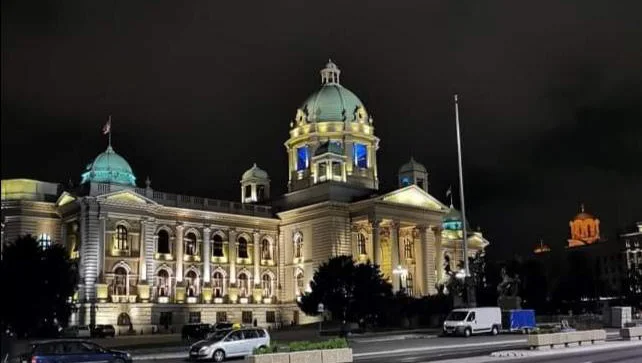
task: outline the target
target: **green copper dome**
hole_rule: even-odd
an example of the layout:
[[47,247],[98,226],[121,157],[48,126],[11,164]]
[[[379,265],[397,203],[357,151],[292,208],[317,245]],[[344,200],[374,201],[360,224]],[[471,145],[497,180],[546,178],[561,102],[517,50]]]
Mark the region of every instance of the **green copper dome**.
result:
[[339,83],[339,79],[340,71],[335,64],[329,61],[325,68],[321,70],[322,82],[322,88],[309,96],[302,105],[300,109],[305,115],[307,122],[348,121],[368,121],[368,116],[365,107],[359,98],[352,92]]
[[82,175],[81,185],[82,184],[93,182],[98,183],[110,183],[135,186],[136,178],[131,167],[125,159],[116,153],[110,145],[105,152],[98,155],[92,163],[88,164],[85,171]]

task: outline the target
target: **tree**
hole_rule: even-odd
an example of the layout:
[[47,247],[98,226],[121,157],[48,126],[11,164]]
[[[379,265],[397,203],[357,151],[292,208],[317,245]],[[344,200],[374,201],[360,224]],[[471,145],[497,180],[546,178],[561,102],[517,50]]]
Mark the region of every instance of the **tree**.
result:
[[70,300],[74,293],[78,282],[76,263],[70,260],[68,251],[62,246],[56,244],[43,249],[30,234],[19,238],[13,243],[6,246],[0,268],[3,279],[3,289],[8,298],[4,300],[4,307],[1,314],[2,327],[11,326],[19,336],[36,335],[58,323],[62,325],[66,324],[72,311],[73,305]]
[[339,256],[330,258],[327,262],[322,263],[315,272],[310,284],[311,292],[304,294],[298,304],[304,313],[314,316],[318,315],[318,304],[323,303],[325,310],[330,312],[333,318],[345,321],[372,322],[380,315],[386,302],[392,295],[392,289],[390,284],[384,280],[378,266],[369,262],[356,264],[350,256]]

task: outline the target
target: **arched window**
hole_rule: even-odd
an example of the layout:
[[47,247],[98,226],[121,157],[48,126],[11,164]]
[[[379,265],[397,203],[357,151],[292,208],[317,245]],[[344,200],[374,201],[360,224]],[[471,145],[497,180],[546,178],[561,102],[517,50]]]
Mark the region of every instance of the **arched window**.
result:
[[169,273],[164,269],[162,269],[158,271],[157,276],[157,296],[162,297],[169,296],[170,278]]
[[295,294],[297,297],[303,295],[304,291],[304,275],[302,271],[298,271],[295,277],[296,284],[295,287]]
[[269,240],[267,239],[263,239],[261,243],[261,259],[264,260],[271,260],[271,245]]
[[268,274],[264,274],[262,278],[262,294],[264,298],[270,298],[272,295],[272,279],[270,275]]
[[247,297],[249,293],[249,281],[248,277],[246,273],[242,273],[238,275],[239,296],[242,297]]
[[131,321],[130,316],[126,313],[120,313],[117,319],[117,325],[120,326],[129,326],[131,325]]
[[128,250],[129,246],[128,245],[128,232],[126,227],[122,225],[118,225],[116,229],[116,249],[121,250]]
[[127,270],[123,267],[119,267],[114,270],[113,293],[115,295],[127,295]]
[[160,230],[157,234],[157,253],[162,254],[169,254],[170,252],[169,237],[169,233],[165,230]]
[[191,270],[189,271],[188,271],[185,277],[187,287],[186,288],[186,292],[188,297],[193,297],[197,295],[198,293],[198,277],[195,271]]
[[303,256],[303,236],[299,233],[297,233],[294,237],[294,258],[302,258]]
[[44,234],[40,234],[37,241],[40,248],[44,250],[45,249],[49,248],[51,246],[52,242],[51,238],[49,234],[43,233]]
[[413,255],[414,249],[414,242],[412,238],[405,238],[404,241],[404,254],[406,259],[412,259],[414,254]]
[[213,275],[212,284],[213,282],[213,289],[214,297],[218,298],[223,296],[224,280],[223,274],[222,273],[217,271]]
[[414,296],[414,282],[412,273],[408,272],[406,276],[406,294],[409,296]]
[[366,249],[366,237],[363,233],[359,232],[357,236],[357,246],[358,254],[361,255],[365,255],[367,254]]
[[238,258],[244,258],[244,259],[249,257],[248,252],[248,244],[247,240],[243,237],[238,238]]
[[221,236],[217,234],[215,234],[212,239],[213,239],[213,243],[212,256],[215,257],[222,257],[224,256],[223,249],[223,240]]
[[191,232],[184,237],[185,253],[187,255],[194,256],[198,255],[197,250],[197,238],[195,234]]

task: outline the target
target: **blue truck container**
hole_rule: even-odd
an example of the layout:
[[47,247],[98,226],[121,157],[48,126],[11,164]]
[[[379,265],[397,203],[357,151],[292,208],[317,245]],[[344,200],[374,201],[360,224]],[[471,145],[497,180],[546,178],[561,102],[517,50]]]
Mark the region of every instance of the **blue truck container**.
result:
[[502,311],[502,320],[503,330],[512,332],[517,331],[522,331],[524,332],[532,330],[536,328],[535,314],[534,310],[524,309],[517,310],[510,310]]

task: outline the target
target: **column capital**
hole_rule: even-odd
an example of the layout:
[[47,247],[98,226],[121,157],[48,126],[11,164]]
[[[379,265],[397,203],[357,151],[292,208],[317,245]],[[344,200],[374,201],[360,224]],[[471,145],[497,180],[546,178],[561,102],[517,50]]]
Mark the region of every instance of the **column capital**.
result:
[[389,224],[390,228],[398,231],[400,227],[401,224],[399,220],[392,220]]
[[419,231],[420,233],[424,233],[425,232],[430,228],[429,225],[425,224],[417,224],[415,227],[415,229]]
[[431,226],[432,231],[436,233],[440,233],[443,229],[443,227],[439,225],[437,226]]
[[210,233],[212,230],[213,229],[209,226],[211,225],[203,225],[203,232],[206,233]]
[[257,229],[255,229],[251,232],[255,235],[259,235],[261,234],[261,230]]
[[372,226],[374,228],[378,228],[382,227],[380,225],[382,221],[382,219],[372,215],[368,217],[368,221]]
[[181,230],[182,231],[185,227],[183,223],[184,222],[176,222],[176,226],[174,227],[178,230]]

